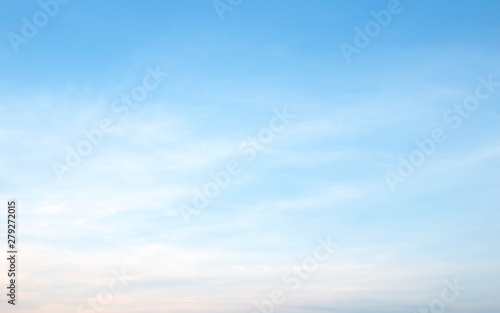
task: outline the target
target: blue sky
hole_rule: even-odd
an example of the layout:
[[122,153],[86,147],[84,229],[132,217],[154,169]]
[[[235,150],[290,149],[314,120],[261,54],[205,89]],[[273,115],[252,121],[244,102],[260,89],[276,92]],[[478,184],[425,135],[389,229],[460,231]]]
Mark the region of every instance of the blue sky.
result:
[[[70,1],[59,8],[56,14],[15,52],[8,34],[22,35],[23,18],[30,20],[42,9],[36,1],[3,2],[0,19],[0,135],[0,195],[3,202],[15,197],[20,203],[20,312],[72,312],[105,289],[114,272],[125,269],[128,285],[103,307],[104,312],[255,312],[254,302],[264,301],[273,289],[286,287],[281,275],[311,256],[320,239],[329,236],[339,245],[334,255],[318,267],[275,311],[284,313],[337,312],[414,312],[439,298],[447,280],[456,279],[468,289],[445,308],[449,312],[497,312],[500,271],[499,230],[500,87],[494,87],[455,129],[443,116],[475,95],[478,88],[487,93],[483,80],[500,81],[498,1],[402,1],[401,11],[348,62],[339,46],[344,42],[353,45],[356,31],[374,20],[371,11],[387,10],[389,1],[244,1],[219,17],[212,1]],[[242,168],[198,215],[191,215],[187,224],[180,208],[191,205],[194,194],[212,182],[211,173],[223,171],[232,160]],[[53,164],[65,165],[66,152],[87,139],[81,132],[95,130],[108,117],[116,129],[104,136],[80,164],[58,179]],[[414,140],[429,140],[437,127],[448,137],[392,190],[385,174],[399,175],[400,157],[407,160],[412,152],[423,153]],[[168,73],[123,120],[112,104],[142,85],[150,69]],[[250,162],[240,149],[251,146],[283,108],[294,116]],[[87,305],[82,312],[93,312]]]

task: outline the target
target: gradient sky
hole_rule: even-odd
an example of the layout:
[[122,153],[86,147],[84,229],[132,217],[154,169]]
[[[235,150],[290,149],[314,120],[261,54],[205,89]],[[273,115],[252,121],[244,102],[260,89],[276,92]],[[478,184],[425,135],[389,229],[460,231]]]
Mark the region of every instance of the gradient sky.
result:
[[[0,200],[4,203],[13,197],[20,202],[19,312],[56,313],[75,312],[78,306],[105,289],[114,271],[125,269],[129,283],[102,311],[112,313],[227,313],[255,311],[253,303],[267,298],[271,290],[283,287],[281,275],[311,255],[319,239],[330,235],[339,246],[334,255],[324,263],[275,311],[286,313],[336,312],[413,313],[439,296],[446,280],[458,279],[468,289],[447,308],[447,312],[487,313],[500,311],[500,216],[498,203],[500,199],[500,87],[454,131],[442,118],[445,112],[474,92],[481,76],[500,82],[500,1],[401,1],[402,11],[348,64],[339,46],[343,42],[352,44],[356,30],[374,19],[369,12],[386,9],[388,1],[244,1],[220,19],[211,1],[71,1],[59,8],[59,12],[15,53],[7,34],[20,34],[24,16],[30,20],[40,8],[36,1],[3,1],[0,17]],[[92,129],[110,115],[118,127],[73,171],[59,181],[50,165],[64,161],[67,147],[75,147],[83,138],[82,131]],[[186,224],[178,209],[192,200],[193,192],[211,181],[210,173],[222,170],[230,160],[240,160],[242,170],[208,207]],[[392,192],[383,175],[398,168],[400,156],[406,157],[418,147],[413,141],[428,138],[435,127],[444,129],[449,138]],[[112,112],[112,102],[141,84],[149,66],[170,73],[123,122]],[[296,116],[250,163],[237,150],[270,123],[276,109],[285,108]],[[6,215],[0,215],[1,231],[5,235]]]

